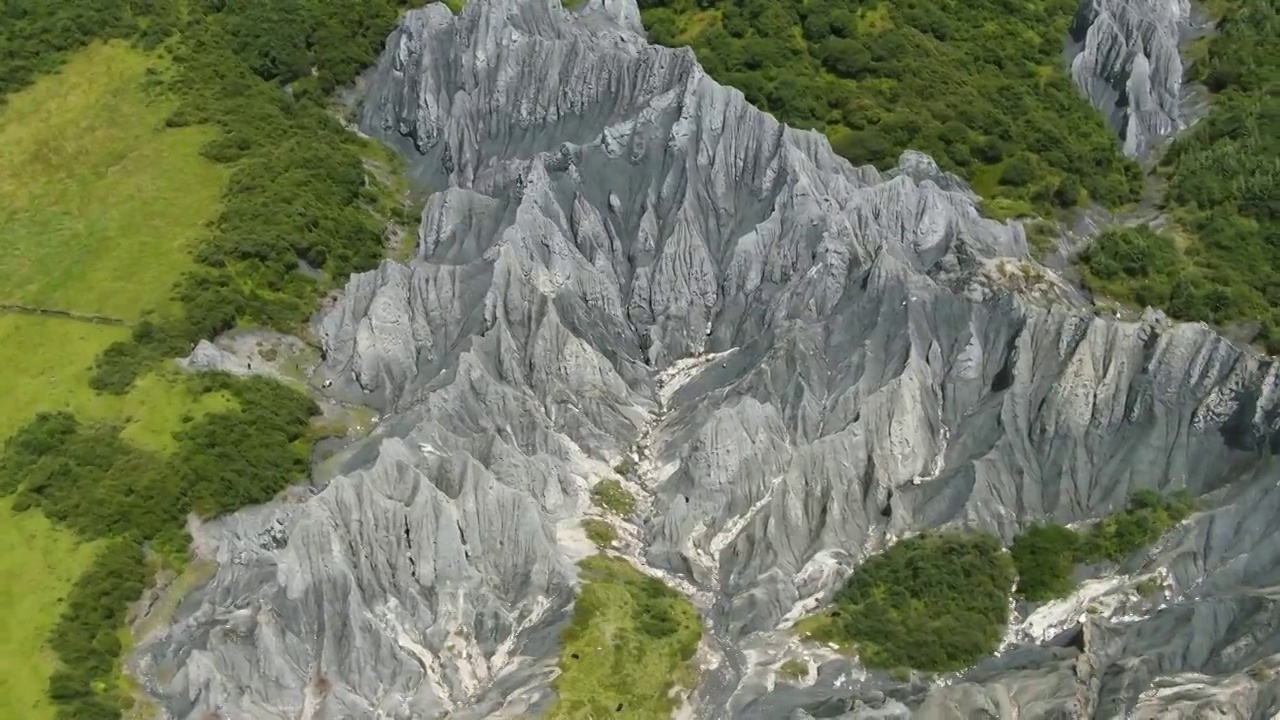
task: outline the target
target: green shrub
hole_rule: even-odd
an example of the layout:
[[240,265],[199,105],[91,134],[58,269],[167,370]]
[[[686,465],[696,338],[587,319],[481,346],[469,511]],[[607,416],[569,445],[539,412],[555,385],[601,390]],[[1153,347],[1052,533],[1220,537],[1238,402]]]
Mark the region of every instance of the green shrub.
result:
[[606,521],[594,518],[583,519],[583,527],[586,535],[596,546],[603,550],[611,548],[618,538],[617,532],[611,524]]
[[792,658],[785,661],[779,666],[779,672],[785,677],[794,680],[802,679],[808,676],[809,672],[809,664],[801,660]]
[[1011,555],[1018,575],[1017,594],[1024,599],[1033,602],[1041,602],[1065,596],[1072,592],[1074,585],[1072,577],[1082,542],[1078,534],[1065,526],[1053,524],[1034,525],[1016,537],[1010,549]]
[[1013,563],[996,538],[983,534],[949,532],[923,535],[898,542],[882,554],[872,558],[857,568],[845,587],[836,594],[832,606],[809,622],[797,624],[797,631],[814,639],[855,649],[864,665],[875,668],[905,667],[934,671],[959,670],[997,648],[1008,618],[1008,594],[1014,582]]
[[1086,197],[1111,206],[1137,201],[1142,188],[1142,170],[1122,156],[1114,136],[1098,113],[1078,94],[1061,60],[1078,3],[1073,0],[1034,0],[1018,3],[983,1],[945,5],[903,0],[646,0],[639,4],[652,40],[664,45],[690,45],[711,77],[741,90],[749,101],[794,126],[825,131],[835,151],[855,163],[890,168],[905,149],[928,151],[943,168],[968,177],[982,196],[1047,213],[1055,207],[1073,207]]
[[64,610],[50,637],[50,647],[57,653],[60,666],[50,678],[48,694],[58,707],[58,718],[93,719],[119,718],[123,697],[103,692],[101,688],[114,688],[117,658],[122,649],[117,632],[124,623],[128,605],[141,596],[148,579],[141,546],[128,540],[115,540],[104,546],[90,566],[75,583],[67,597]]
[[1057,524],[1035,525],[1016,537],[1011,548],[1011,553],[1018,578],[1017,595],[1030,602],[1042,602],[1067,596],[1074,590],[1073,573],[1079,563],[1120,562],[1138,550],[1155,542],[1169,529],[1188,516],[1194,510],[1194,500],[1183,490],[1164,498],[1154,491],[1144,490],[1133,493],[1125,510],[1103,518],[1081,533]]
[[625,518],[634,512],[636,505],[635,499],[622,485],[620,481],[610,478],[598,482],[591,490],[591,496],[594,502],[600,507],[611,511]]
[[694,681],[692,660],[703,632],[699,615],[690,602],[665,584],[638,571],[623,559],[597,555],[581,563],[583,587],[576,602],[572,621],[563,633],[559,664],[562,672],[553,683],[559,699],[545,716],[551,720],[564,720],[593,717],[668,717],[677,704],[670,691],[678,685],[691,689]]
[[1280,47],[1280,22],[1275,0],[1252,3],[1228,0],[1219,4],[1225,14],[1218,31],[1207,41],[1205,57],[1191,67],[1191,78],[1205,83],[1216,95],[1211,113],[1175,140],[1162,162],[1161,172],[1167,179],[1166,205],[1180,228],[1181,243],[1147,237],[1136,243],[1134,235],[1099,239],[1094,256],[1082,259],[1090,289],[1126,302],[1161,307],[1176,319],[1223,325],[1254,320],[1262,326],[1257,342],[1269,352],[1280,352],[1280,254],[1275,251],[1280,233],[1280,95],[1280,53],[1256,49]]

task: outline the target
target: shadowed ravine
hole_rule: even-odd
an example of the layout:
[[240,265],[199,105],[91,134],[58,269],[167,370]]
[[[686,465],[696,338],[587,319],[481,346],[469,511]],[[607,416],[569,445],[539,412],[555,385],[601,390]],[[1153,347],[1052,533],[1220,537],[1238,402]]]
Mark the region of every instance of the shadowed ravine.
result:
[[[589,486],[634,452],[643,517],[626,548],[700,607],[711,631],[700,658],[707,666],[691,702],[698,718],[969,717],[977,711],[1017,717],[1266,717],[1280,708],[1278,689],[1249,669],[1277,665],[1278,582],[1278,368],[1202,326],[1100,319],[1071,293],[1035,300],[1010,290],[996,258],[1027,258],[1023,229],[980,218],[966,185],[914,152],[887,175],[837,158],[822,135],[785,128],[703,74],[691,52],[647,45],[633,0],[591,0],[576,17],[548,0],[472,0],[458,18],[438,3],[409,13],[362,87],[361,129],[405,151],[416,183],[434,192],[424,209],[416,258],[353,277],[339,303],[316,323],[326,357],[316,377],[338,401],[371,404],[384,414],[376,432],[342,455],[335,477],[310,499],[250,509],[195,529],[197,549],[221,563],[215,577],[184,601],[170,630],[143,646],[137,663],[152,692],[176,718],[345,718],[514,717],[548,704],[557,636],[572,603],[577,563],[590,549],[579,527]],[[946,683],[906,685],[864,673],[846,658],[796,643],[783,628],[830,593],[860,560],[906,534],[956,523],[990,531],[1006,540],[1036,518],[1070,522],[1117,510],[1133,490],[1187,488],[1203,507],[1125,573],[1168,568],[1166,597],[1158,609],[1071,614],[1058,624],[1013,627],[1007,650]],[[786,681],[773,666],[786,655],[821,665],[803,681]],[[1154,115],[1142,115],[1128,137],[1175,129]],[[1070,641],[1035,644],[1065,629]]]

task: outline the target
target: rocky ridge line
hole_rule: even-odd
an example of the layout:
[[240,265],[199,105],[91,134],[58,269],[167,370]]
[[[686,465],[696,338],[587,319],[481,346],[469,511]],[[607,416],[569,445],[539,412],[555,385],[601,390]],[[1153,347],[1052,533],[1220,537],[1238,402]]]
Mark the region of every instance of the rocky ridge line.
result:
[[[331,482],[307,502],[254,508],[199,528],[198,543],[221,567],[183,606],[172,629],[142,649],[149,688],[177,719],[217,712],[233,717],[509,717],[546,707],[557,635],[572,599],[588,490],[644,437],[642,480],[652,501],[638,529],[643,564],[699,597],[721,655],[691,698],[697,718],[960,716],[1017,709],[1021,717],[1139,712],[1186,718],[1215,709],[1259,718],[1280,708],[1275,689],[1247,674],[1276,653],[1277,532],[1277,367],[1235,347],[1203,326],[1103,320],[1071,302],[1030,301],[990,280],[989,262],[1027,256],[1022,228],[981,219],[971,191],[912,152],[889,174],[848,166],[819,135],[783,127],[704,75],[690,52],[647,45],[632,0],[592,0],[576,15],[550,0],[473,0],[456,19],[439,3],[407,14],[366,87],[360,127],[406,151],[416,182],[430,191],[414,260],[353,277],[341,300],[316,326],[326,354],[317,376],[339,401],[367,403],[386,413],[374,434],[344,454]],[[1117,508],[1132,490],[1185,488],[1207,504],[1152,554],[1121,570],[1169,567],[1166,605],[1145,618],[1095,617],[1048,644],[1019,642],[965,674],[932,683],[896,683],[831,654],[796,648],[784,625],[827,596],[865,556],[904,534],[957,523],[1010,537],[1036,518],[1075,521]],[[799,683],[779,677],[777,662],[803,652],[812,669]]]

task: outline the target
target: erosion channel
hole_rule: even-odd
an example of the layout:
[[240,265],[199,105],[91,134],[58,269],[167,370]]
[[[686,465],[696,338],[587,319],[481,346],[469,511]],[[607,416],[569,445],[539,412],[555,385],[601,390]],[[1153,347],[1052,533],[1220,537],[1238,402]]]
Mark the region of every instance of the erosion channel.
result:
[[[1172,323],[1153,310],[1131,321],[1096,315],[1082,293],[1031,258],[1024,224],[984,218],[977,194],[923,153],[905,152],[891,171],[850,165],[820,133],[786,127],[704,73],[691,51],[648,44],[634,0],[590,0],[572,12],[549,0],[472,0],[456,15],[441,3],[406,12],[378,64],[357,83],[359,130],[398,148],[425,200],[414,257],[357,275],[313,325],[324,355],[312,383],[339,402],[373,407],[382,416],[374,432],[326,462],[312,497],[246,509],[196,527],[194,548],[218,569],[182,602],[171,625],[142,644],[131,665],[175,718],[466,718],[527,716],[554,707],[558,649],[591,544],[582,525],[586,517],[612,524],[616,551],[693,602],[706,629],[695,656],[696,682],[672,689],[680,715],[694,718],[1267,717],[1278,710],[1280,586],[1280,370],[1272,360],[1229,342],[1205,325]],[[1039,606],[1015,604],[1001,649],[964,671],[932,675],[871,672],[849,656],[796,637],[792,625],[821,607],[860,564],[900,539],[936,528],[984,530],[1006,543],[1037,520],[1073,523],[1114,513],[1141,490],[1189,493],[1198,509],[1151,546],[1090,576],[1072,596]],[[1135,157],[1146,154],[1192,113],[1174,40],[1188,14],[1094,2],[1071,70]],[[624,518],[601,510],[590,489],[615,481],[637,504]],[[1124,48],[1145,42],[1141,60]]]

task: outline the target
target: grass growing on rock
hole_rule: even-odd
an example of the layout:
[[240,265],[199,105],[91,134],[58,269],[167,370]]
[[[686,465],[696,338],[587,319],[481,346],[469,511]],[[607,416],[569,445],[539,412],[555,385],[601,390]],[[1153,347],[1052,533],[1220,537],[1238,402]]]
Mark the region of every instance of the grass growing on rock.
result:
[[784,661],[779,667],[779,671],[783,676],[792,680],[797,680],[807,677],[809,670],[809,665],[805,662],[794,658]]
[[687,599],[661,582],[640,572],[624,559],[597,554],[581,563],[583,585],[569,626],[563,634],[559,665],[562,672],[553,683],[559,699],[546,716],[549,720],[586,720],[605,717],[655,718],[668,716],[677,704],[671,693],[676,686],[692,687],[695,672],[691,662],[704,631],[697,611]]
[[597,505],[624,517],[633,513],[636,506],[635,498],[623,487],[620,481],[610,478],[599,482],[591,490],[591,497]]
[[984,534],[948,532],[907,538],[857,568],[843,589],[838,592],[831,607],[796,624],[795,631],[803,637],[834,644],[857,654],[865,666],[884,669],[903,667],[932,671],[950,671],[964,668],[997,647],[1008,619],[1008,593],[1014,582],[1013,563],[996,538]]
[[610,549],[618,538],[617,532],[611,524],[606,521],[595,518],[583,519],[583,529],[589,540],[602,550]]
[[1080,532],[1055,524],[1041,524],[1032,527],[1016,537],[1010,551],[1018,576],[1017,595],[1030,602],[1042,602],[1067,596],[1074,590],[1073,573],[1079,563],[1120,562],[1136,551],[1157,541],[1164,533],[1189,515],[1194,509],[1194,501],[1186,493],[1177,493],[1169,497],[1163,497],[1153,491],[1146,490],[1133,493],[1124,511],[1107,516]]

